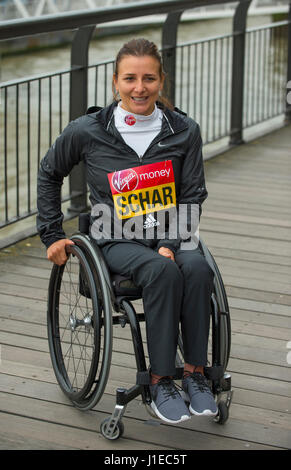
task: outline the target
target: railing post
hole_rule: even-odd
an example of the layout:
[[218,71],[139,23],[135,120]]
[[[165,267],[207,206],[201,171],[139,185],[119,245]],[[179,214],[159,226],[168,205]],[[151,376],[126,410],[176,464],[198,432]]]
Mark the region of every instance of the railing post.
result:
[[287,46],[288,50],[287,55],[287,90],[286,101],[285,122],[287,123],[291,122],[291,2],[289,3],[288,22],[288,34],[287,38],[288,43]]
[[245,38],[247,14],[251,1],[240,2],[237,7],[234,15],[233,24],[233,51],[232,74],[231,107],[230,139],[230,144],[234,144],[237,145],[243,143],[243,107],[244,85],[244,73],[245,51]]
[[177,32],[180,19],[183,11],[176,11],[178,12],[169,13],[163,26],[162,35],[162,48],[163,66],[167,76],[164,93],[171,103],[171,104],[175,105],[175,96],[176,74],[176,54]]
[[[89,43],[96,26],[90,25],[77,30],[73,40],[71,52],[71,64],[70,85],[70,112],[69,117],[71,121],[84,114],[87,108],[88,90],[88,53]],[[71,203],[69,211],[78,213],[87,209],[87,184],[86,177],[85,166],[82,162],[72,169],[69,178],[69,182]]]

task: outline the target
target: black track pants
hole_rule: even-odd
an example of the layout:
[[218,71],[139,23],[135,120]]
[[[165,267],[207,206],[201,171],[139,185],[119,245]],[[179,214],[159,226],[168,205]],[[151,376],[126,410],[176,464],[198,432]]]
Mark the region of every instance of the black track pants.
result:
[[174,375],[178,333],[180,320],[184,347],[184,356],[185,362],[195,365],[206,365],[211,302],[211,294],[213,287],[213,273],[199,249],[193,250],[178,250],[175,256],[175,262],[159,254],[154,250],[134,241],[124,242],[110,243],[102,247],[102,251],[110,270],[123,275],[130,275],[135,284],[143,288],[143,298],[146,326],[148,349],[152,372],[159,375]]

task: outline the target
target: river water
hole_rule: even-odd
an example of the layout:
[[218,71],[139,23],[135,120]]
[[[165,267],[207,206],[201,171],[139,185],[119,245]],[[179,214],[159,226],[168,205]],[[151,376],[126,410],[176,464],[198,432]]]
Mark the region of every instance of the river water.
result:
[[[0,81],[3,82],[66,69],[70,68],[70,46],[40,50],[2,58]],[[122,44],[132,37],[142,36],[154,41],[160,48],[161,44],[161,27],[149,27],[135,34],[131,33],[107,36],[91,41],[89,52],[89,63],[93,64],[114,58]],[[188,23],[181,23],[178,32],[178,44],[220,35],[231,33],[232,23],[229,18]],[[13,129],[15,125],[15,115],[12,110],[16,103],[11,103],[12,112],[10,112],[8,134],[11,132],[8,142],[8,195],[10,214],[15,210],[15,186],[16,182],[15,167],[15,133]],[[20,127],[19,135],[20,139],[19,146],[21,150],[23,146],[23,153],[20,153],[20,201],[21,210],[25,211],[27,196],[27,162],[25,154],[27,146],[26,123],[26,104],[20,111],[20,121],[24,121],[23,128]],[[30,218],[23,221],[0,230],[0,238],[9,236],[18,231],[34,225],[34,221]],[[5,200],[3,192],[3,184],[4,164],[2,155],[3,141],[1,136],[0,183],[1,187],[0,198],[0,221],[4,220],[5,216],[4,212]],[[35,207],[35,185],[38,163],[36,157],[29,162],[32,186],[30,192],[31,206]],[[271,17],[249,17],[248,23],[249,27],[271,23]],[[36,138],[32,131],[30,142],[33,155],[33,148],[36,144]],[[3,135],[3,107],[1,107],[2,118],[0,124],[0,131]],[[49,144],[43,144],[42,155],[46,150]],[[221,119],[223,103],[217,118]],[[58,133],[57,129],[53,130],[54,138]],[[42,107],[45,108],[46,103],[42,103]],[[63,124],[65,125],[66,117]],[[213,84],[215,85],[215,78]]]
[[[70,67],[70,46],[66,46],[55,49],[54,48],[5,57],[1,59],[0,78],[1,82],[54,71]],[[159,27],[151,28],[150,27],[137,33],[129,33],[121,35],[105,36],[91,42],[89,52],[89,63],[101,62],[115,57],[115,56],[122,44],[132,37],[145,37],[153,41],[160,47],[161,45],[161,30]],[[219,19],[215,20],[211,20],[187,23],[181,22],[178,31],[178,43],[182,43],[204,38],[231,33],[232,27],[232,23],[231,19]],[[267,16],[254,16],[249,18],[248,23],[248,27],[263,25],[271,22],[271,18]]]

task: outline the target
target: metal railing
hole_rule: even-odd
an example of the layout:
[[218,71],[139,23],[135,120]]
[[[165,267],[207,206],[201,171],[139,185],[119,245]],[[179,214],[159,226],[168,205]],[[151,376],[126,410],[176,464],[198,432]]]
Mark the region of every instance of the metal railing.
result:
[[253,29],[249,29],[246,34],[245,78],[244,83],[245,95],[244,99],[243,122],[243,128],[249,127],[282,114],[291,112],[286,107],[286,84],[283,79],[287,77],[288,57],[288,26],[287,22],[277,22],[275,24]]
[[[165,67],[169,80],[169,94],[172,101],[200,124],[204,143],[210,143],[229,135],[232,145],[243,142],[243,129],[285,113],[287,119],[291,119],[290,106],[286,101],[286,85],[290,77],[290,11],[288,20],[260,28],[245,30],[245,21],[249,2],[240,2],[237,11],[241,14],[234,21],[234,33],[176,45],[176,37],[181,11],[169,14],[163,32],[162,49]],[[72,68],[49,74],[0,84],[1,101],[0,108],[0,143],[1,149],[0,172],[1,189],[0,198],[0,228],[36,214],[36,177],[40,159],[69,120],[84,113],[88,105],[106,106],[112,100],[111,83],[114,60],[89,65],[84,51],[88,46],[94,27],[90,26],[77,31],[72,49]],[[87,203],[86,184],[83,167],[78,167],[77,171],[68,179],[63,189],[63,202],[70,201],[70,211],[77,212],[83,210]],[[172,7],[176,2],[158,2]],[[185,7],[197,2],[180,2]]]
[[1,218],[0,227],[13,223],[30,216],[36,213],[36,199],[35,195],[36,177],[40,160],[69,119],[69,92],[70,70],[20,80],[11,81],[0,86],[1,99],[0,110],[1,153],[0,168],[1,174],[0,179],[2,188],[0,196],[0,210]]
[[177,50],[176,93],[176,106],[184,111],[191,117],[195,119],[200,124],[204,144],[211,143],[224,137],[230,135],[230,123],[231,81],[232,60],[231,56],[232,52],[233,37],[230,33],[219,37],[205,39],[202,41],[195,41],[190,43],[178,45]]

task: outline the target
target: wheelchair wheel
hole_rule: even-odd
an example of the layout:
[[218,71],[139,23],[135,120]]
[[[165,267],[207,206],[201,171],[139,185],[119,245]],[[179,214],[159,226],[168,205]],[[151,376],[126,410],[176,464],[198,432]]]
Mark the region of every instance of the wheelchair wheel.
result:
[[214,419],[215,422],[222,425],[225,424],[228,419],[229,415],[229,410],[227,404],[223,401],[219,401],[217,407],[218,405],[218,413],[216,417]]
[[[223,368],[224,372],[226,370],[228,363],[230,354],[231,340],[231,328],[229,311],[229,307],[224,284],[218,267],[211,253],[200,238],[200,247],[208,263],[214,272],[214,291],[211,299],[212,319],[215,315],[214,311],[218,309],[220,313],[219,318],[220,318],[219,325],[219,358],[217,357],[219,363]],[[176,367],[181,367],[184,361],[184,350],[182,336],[180,331],[178,338],[178,348],[176,358]],[[212,349],[213,347],[213,333],[211,330],[210,337],[212,340]],[[213,352],[212,354],[212,360],[213,358]],[[210,364],[211,360],[209,360]]]
[[[217,303],[220,313],[220,363],[223,367],[224,370],[226,370],[228,363],[230,355],[231,343],[231,325],[230,320],[229,307],[226,293],[224,284],[220,272],[216,263],[211,253],[201,239],[200,241],[201,247],[207,261],[210,266],[214,272],[214,288],[213,299]],[[213,301],[212,303],[212,309],[213,307]]]
[[118,421],[112,425],[111,422],[111,418],[107,418],[101,423],[100,427],[100,431],[103,436],[107,439],[112,440],[116,440],[120,438],[124,433],[124,425],[122,421]]
[[[68,253],[69,257],[65,265],[59,267],[54,264],[51,275],[49,289],[48,316],[48,338],[52,363],[57,380],[62,390],[77,407],[84,410],[88,410],[95,406],[100,399],[106,386],[110,368],[112,347],[112,319],[110,299],[104,280],[95,266],[90,255],[90,248],[86,250],[79,238],[74,238],[75,245],[68,246]],[[88,246],[91,244],[87,241]]]

